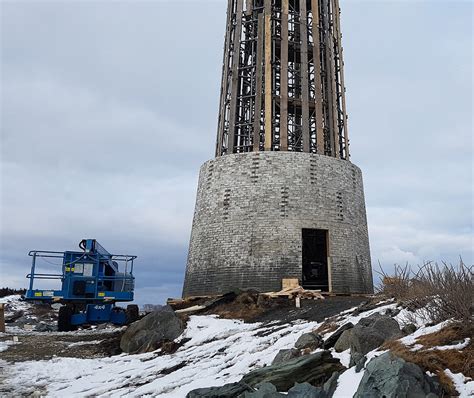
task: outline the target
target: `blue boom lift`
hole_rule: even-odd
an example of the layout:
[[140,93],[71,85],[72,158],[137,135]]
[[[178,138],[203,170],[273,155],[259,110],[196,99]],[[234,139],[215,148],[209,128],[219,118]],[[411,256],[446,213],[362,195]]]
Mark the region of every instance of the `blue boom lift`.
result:
[[[137,256],[127,255],[114,255],[109,253],[94,239],[85,239],[80,242],[79,247],[82,251],[67,251],[63,252],[41,251],[30,251],[28,255],[32,257],[32,264],[31,273],[26,276],[30,279],[29,289],[25,293],[25,300],[47,303],[61,303],[58,318],[58,331],[74,331],[78,325],[110,322],[120,325],[132,322],[138,318],[138,305],[128,305],[126,310],[120,307],[115,306],[115,302],[126,302],[133,301],[134,289],[133,262]],[[52,274],[40,273],[35,273],[36,263],[39,257],[49,263],[48,259],[62,259],[61,273]],[[38,279],[52,279],[61,281],[61,290],[34,289],[34,282]]]

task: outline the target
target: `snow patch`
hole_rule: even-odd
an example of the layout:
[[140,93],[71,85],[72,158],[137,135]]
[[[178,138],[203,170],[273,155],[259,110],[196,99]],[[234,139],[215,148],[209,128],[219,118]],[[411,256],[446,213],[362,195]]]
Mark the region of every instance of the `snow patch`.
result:
[[136,355],[121,355],[108,358],[85,359],[69,358],[54,358],[48,361],[32,361],[13,364],[10,369],[9,387],[14,389],[16,395],[25,395],[36,390],[46,389],[49,397],[80,396],[123,397],[137,397],[146,395],[182,398],[191,390],[202,387],[218,386],[240,380],[242,376],[250,371],[270,364],[279,350],[293,346],[301,334],[309,332],[321,324],[316,322],[296,322],[291,324],[270,326],[257,323],[248,324],[235,320],[220,319],[214,316],[191,316],[188,322],[188,326],[182,338],[191,338],[175,354],[160,356],[158,352]]
[[427,327],[421,327],[413,333],[398,340],[402,343],[408,346],[414,345],[419,337],[420,337],[424,335],[434,333],[439,331],[449,324],[450,320],[439,323],[439,324],[436,325]]
[[463,342],[456,344],[452,345],[436,346],[429,349],[431,350],[461,350],[468,346],[470,342],[471,339],[470,338],[466,338]]
[[466,377],[461,373],[453,373],[448,369],[446,369],[445,372],[446,375],[451,378],[456,389],[460,395],[458,397],[462,398],[474,397],[474,381],[470,378]]

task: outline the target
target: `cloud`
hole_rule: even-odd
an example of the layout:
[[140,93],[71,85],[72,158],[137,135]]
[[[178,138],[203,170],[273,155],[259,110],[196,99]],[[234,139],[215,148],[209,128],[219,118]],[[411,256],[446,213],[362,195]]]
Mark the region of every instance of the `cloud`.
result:
[[[137,297],[140,303],[162,302],[167,296],[180,296],[200,165],[213,156],[217,116],[226,5],[224,1],[97,2],[38,2],[2,2],[1,29],[0,252],[0,284],[24,288],[31,261],[27,254],[30,249],[72,250],[83,237],[97,238],[111,252],[137,254]],[[363,170],[367,205],[372,258],[387,267],[408,262],[417,264],[425,260],[456,262],[460,254],[468,264],[473,262],[472,105],[472,58],[468,49],[472,47],[472,4],[465,2],[346,1],[341,1],[352,159]]]

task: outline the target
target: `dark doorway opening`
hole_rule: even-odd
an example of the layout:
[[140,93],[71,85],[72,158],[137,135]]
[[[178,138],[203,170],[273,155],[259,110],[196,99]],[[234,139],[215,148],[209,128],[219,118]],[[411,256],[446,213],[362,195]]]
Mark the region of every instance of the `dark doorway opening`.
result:
[[328,231],[317,229],[302,229],[302,279],[303,281],[302,286],[306,289],[311,289],[315,290],[319,289],[327,292],[329,289],[328,264]]

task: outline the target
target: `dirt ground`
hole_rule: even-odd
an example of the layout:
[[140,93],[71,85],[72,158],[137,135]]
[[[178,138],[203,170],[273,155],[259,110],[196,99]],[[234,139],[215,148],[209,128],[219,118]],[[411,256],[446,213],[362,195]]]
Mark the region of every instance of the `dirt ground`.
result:
[[279,306],[273,307],[259,315],[255,316],[252,320],[254,322],[270,322],[279,321],[283,324],[297,320],[303,320],[321,322],[326,318],[328,318],[353,307],[356,307],[362,303],[370,300],[365,297],[335,296],[334,297],[328,297],[323,300],[301,300],[301,308],[295,308],[294,301],[282,300]]
[[60,357],[88,358],[103,357],[119,354],[121,351],[119,347],[122,329],[117,329],[113,331],[82,330],[77,332],[44,332],[18,333],[20,334],[10,333],[0,334],[0,342],[12,342],[14,336],[18,337],[18,343],[13,343],[4,351],[0,352],[0,359],[9,362],[20,362],[32,360],[48,360],[55,356]]

